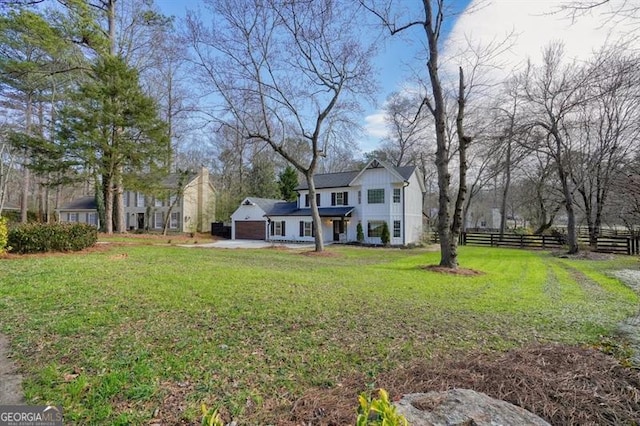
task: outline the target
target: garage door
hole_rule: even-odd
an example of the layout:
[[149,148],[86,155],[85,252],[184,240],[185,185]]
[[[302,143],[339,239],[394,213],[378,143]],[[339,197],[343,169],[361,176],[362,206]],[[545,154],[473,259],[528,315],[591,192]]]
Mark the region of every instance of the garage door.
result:
[[235,221],[235,239],[243,239],[262,240],[266,240],[265,228],[266,230],[266,225],[265,221]]

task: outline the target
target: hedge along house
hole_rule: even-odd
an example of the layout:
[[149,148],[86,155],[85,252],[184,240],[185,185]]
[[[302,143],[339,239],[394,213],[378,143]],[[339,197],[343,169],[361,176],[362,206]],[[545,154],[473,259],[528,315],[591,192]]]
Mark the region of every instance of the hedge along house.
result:
[[[185,175],[173,174],[164,179],[161,186],[166,188],[165,194],[161,196],[152,196],[142,192],[125,190],[123,194],[125,221],[126,229],[130,231],[141,230],[152,230],[159,231],[163,229],[165,220],[168,220],[168,230],[174,232],[209,232],[211,224],[215,218],[215,191],[207,169],[202,167],[198,173],[189,173]],[[95,213],[97,218],[97,210],[94,197],[83,197],[73,201],[59,210],[61,222],[86,222],[84,214]],[[91,207],[93,208],[82,210],[78,207]],[[92,200],[92,206],[88,200]]]
[[[422,212],[424,188],[423,180],[414,166],[395,167],[378,160],[372,160],[362,170],[315,175],[314,180],[316,188],[316,199],[319,209],[324,242],[357,242],[357,225],[361,224],[364,235],[364,243],[380,244],[383,225],[386,221],[390,232],[392,245],[404,245],[421,242],[422,236]],[[247,197],[232,216],[232,239],[248,238],[281,241],[313,242],[314,238],[307,183],[298,186],[297,191],[299,195],[297,202],[288,203],[280,200],[269,200]]]

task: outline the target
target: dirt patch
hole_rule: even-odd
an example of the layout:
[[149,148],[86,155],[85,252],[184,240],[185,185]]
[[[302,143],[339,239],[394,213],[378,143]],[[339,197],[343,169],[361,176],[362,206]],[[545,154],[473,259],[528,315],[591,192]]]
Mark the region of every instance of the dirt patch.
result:
[[315,257],[337,257],[341,256],[337,253],[324,250],[320,252],[314,251],[305,251],[300,253],[301,255]]
[[[378,377],[375,386],[387,389],[395,401],[405,393],[438,391],[459,388],[471,389],[525,408],[553,424],[610,425],[637,424],[640,410],[640,371],[622,367],[616,359],[594,349],[560,345],[540,345],[510,351],[501,355],[491,354],[472,354],[459,359],[416,363],[406,368],[401,368]],[[329,425],[354,423],[358,392],[367,389],[367,379],[353,379],[350,384],[328,389],[316,389],[309,392],[294,404],[290,424],[307,423]]]
[[449,268],[437,265],[426,265],[419,268],[438,273],[454,275],[463,276],[473,276],[484,275],[484,272],[463,268]]
[[596,252],[588,250],[582,250],[575,254],[569,254],[565,251],[555,251],[551,254],[556,257],[563,258],[579,260],[594,260],[598,261],[611,260],[615,258],[615,254],[608,253]]
[[151,425],[188,425],[193,423],[186,420],[183,415],[188,404],[187,399],[188,395],[194,392],[194,387],[192,383],[188,382],[171,382],[167,381],[160,383],[160,391],[164,396],[161,406],[156,408],[153,413],[153,419],[148,423]]

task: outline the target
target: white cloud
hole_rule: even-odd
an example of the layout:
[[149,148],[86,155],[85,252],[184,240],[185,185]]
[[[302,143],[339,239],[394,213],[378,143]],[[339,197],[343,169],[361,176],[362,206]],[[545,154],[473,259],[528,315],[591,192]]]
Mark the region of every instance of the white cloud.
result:
[[[572,20],[567,11],[561,11],[561,7],[567,0],[526,1],[510,0],[495,0],[483,7],[478,7],[483,0],[472,0],[467,10],[457,21],[445,45],[446,49],[445,56],[456,56],[456,52],[464,51],[468,45],[467,40],[471,40],[474,45],[485,45],[502,41],[512,33],[514,37],[509,42],[510,48],[493,61],[499,66],[503,76],[525,64],[529,58],[535,63],[540,61],[543,49],[551,43],[560,42],[564,43],[567,60],[585,60],[607,43],[616,43],[629,29],[625,22],[618,19],[612,19],[610,12],[616,9],[623,0],[611,0],[607,5],[594,9],[589,13]],[[457,67],[456,59],[446,65]]]

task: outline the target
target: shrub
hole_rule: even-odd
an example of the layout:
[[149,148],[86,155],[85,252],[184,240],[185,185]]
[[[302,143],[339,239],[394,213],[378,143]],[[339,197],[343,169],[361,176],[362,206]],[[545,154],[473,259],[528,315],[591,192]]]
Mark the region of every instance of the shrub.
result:
[[363,242],[364,240],[364,235],[363,228],[361,223],[358,223],[357,226],[357,241],[359,242]]
[[85,224],[52,224],[28,223],[17,227],[8,232],[8,244],[12,252],[21,253],[29,253],[59,251],[78,251],[94,245],[97,240],[97,229],[91,225]]
[[7,218],[3,217],[0,217],[0,254],[4,253],[6,250],[8,238],[8,222]]
[[378,398],[372,400],[363,393],[358,398],[359,403],[357,420],[356,421],[356,426],[407,426],[408,423],[405,417],[397,413],[396,408],[390,401],[388,394],[384,389],[379,389],[378,394]]
[[220,417],[219,413],[217,408],[209,408],[204,404],[202,404],[201,407],[202,418],[201,419],[201,426],[224,426],[225,424]]
[[390,234],[388,226],[386,221],[382,223],[384,224],[383,225],[381,233],[381,240],[382,244],[386,246],[389,244],[390,240]]

